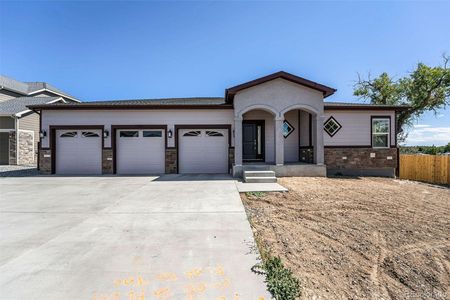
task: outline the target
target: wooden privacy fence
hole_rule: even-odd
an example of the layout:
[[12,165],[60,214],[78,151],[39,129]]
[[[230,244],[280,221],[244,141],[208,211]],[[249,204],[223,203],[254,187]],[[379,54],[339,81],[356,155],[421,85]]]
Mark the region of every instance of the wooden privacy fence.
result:
[[450,155],[410,155],[402,154],[400,157],[400,178],[441,184],[450,184]]

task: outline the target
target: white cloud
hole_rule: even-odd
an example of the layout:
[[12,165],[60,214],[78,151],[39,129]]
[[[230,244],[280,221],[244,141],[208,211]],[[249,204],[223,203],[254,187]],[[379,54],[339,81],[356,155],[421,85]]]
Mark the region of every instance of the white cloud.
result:
[[419,124],[413,125],[414,128],[422,128],[431,127],[431,125]]
[[410,132],[406,140],[406,145],[444,145],[450,142],[450,127],[432,127],[429,125],[415,125],[413,129]]

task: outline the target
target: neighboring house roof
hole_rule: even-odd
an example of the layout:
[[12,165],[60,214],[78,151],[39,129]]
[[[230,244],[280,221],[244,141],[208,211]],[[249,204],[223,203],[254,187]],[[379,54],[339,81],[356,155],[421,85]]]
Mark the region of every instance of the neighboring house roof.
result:
[[63,97],[20,97],[16,98],[0,102],[0,115],[15,115],[20,117],[23,114],[31,110],[27,107],[30,105],[42,105],[48,103],[53,103],[57,101],[63,101]]
[[[136,109],[143,108],[150,109],[173,108],[207,109],[208,108],[226,109],[233,108],[232,104],[225,103],[225,98],[217,97],[196,97],[194,98],[174,98],[152,99],[120,100],[87,102],[77,103],[59,103],[35,105],[28,105],[32,109]],[[373,109],[380,110],[402,110],[408,108],[407,106],[378,105],[355,103],[330,102],[324,102],[324,109],[355,109],[359,110],[364,109],[369,110]]]
[[40,92],[44,92],[46,91],[55,94],[55,95],[64,97],[77,102],[81,102],[79,100],[67,93],[62,91],[47,83],[43,82],[22,82],[6,76],[0,75],[0,89],[5,89],[17,93],[24,95],[31,96]]
[[298,76],[282,71],[280,71],[245,83],[229,88],[225,90],[225,99],[227,103],[232,103],[235,95],[238,92],[251,87],[279,78],[287,80],[319,91],[323,93],[324,98],[329,96],[336,92],[336,89],[320,84]]

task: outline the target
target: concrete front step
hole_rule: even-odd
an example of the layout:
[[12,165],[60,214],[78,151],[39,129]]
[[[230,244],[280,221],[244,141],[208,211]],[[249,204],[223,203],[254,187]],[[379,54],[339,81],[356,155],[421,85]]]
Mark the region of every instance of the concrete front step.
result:
[[275,172],[270,170],[249,170],[247,171],[248,170],[244,171],[244,177],[275,177]]
[[276,177],[247,177],[243,180],[247,183],[276,183],[277,181]]

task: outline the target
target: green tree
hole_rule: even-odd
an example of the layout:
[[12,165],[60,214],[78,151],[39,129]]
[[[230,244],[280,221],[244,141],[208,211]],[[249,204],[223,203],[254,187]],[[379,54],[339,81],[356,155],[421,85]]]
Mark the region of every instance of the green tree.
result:
[[369,101],[373,104],[398,105],[404,105],[408,107],[397,115],[397,127],[399,130],[399,134],[398,138],[400,141],[405,139],[407,135],[407,130],[420,115],[427,111],[432,111],[436,112],[450,104],[450,70],[447,66],[450,60],[450,56],[443,54],[443,66],[430,67],[422,63],[418,63],[416,69],[409,74],[399,79],[395,79],[386,73],[382,73],[379,77],[372,79],[369,75],[365,80],[358,74],[358,79],[354,86],[354,95],[358,96]]

